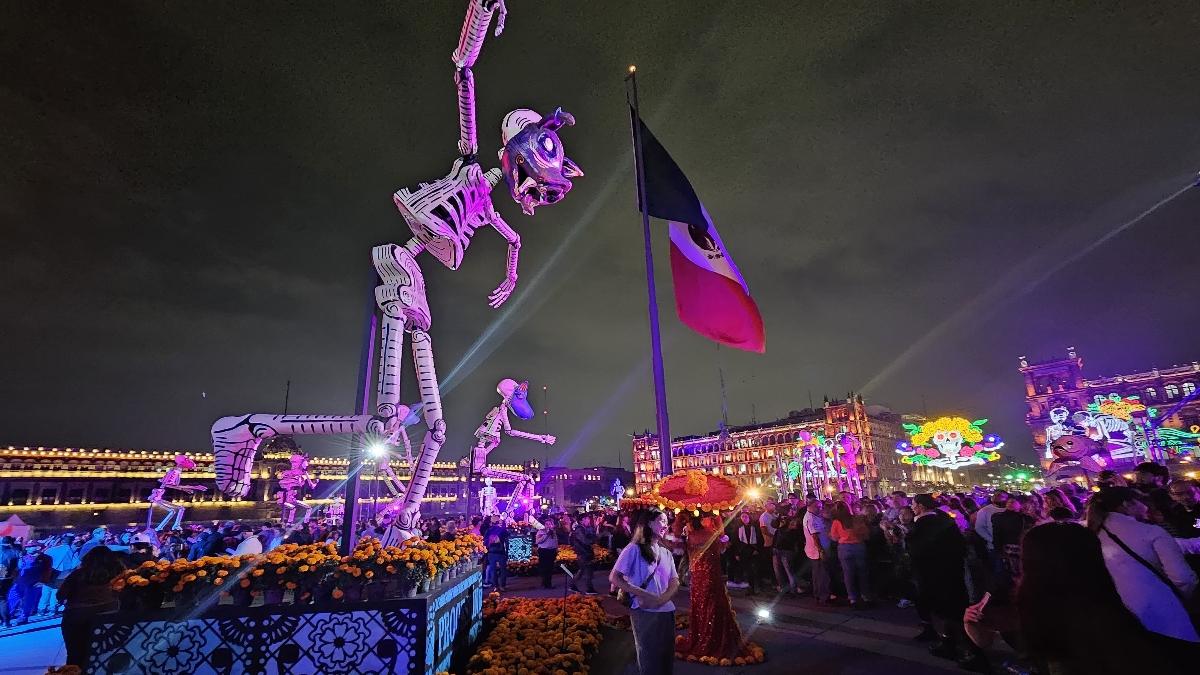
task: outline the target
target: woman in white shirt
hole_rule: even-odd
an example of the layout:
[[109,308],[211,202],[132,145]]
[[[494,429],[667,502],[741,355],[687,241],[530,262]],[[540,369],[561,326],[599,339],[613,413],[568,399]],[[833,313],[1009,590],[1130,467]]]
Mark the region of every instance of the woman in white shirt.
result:
[[1137,520],[1146,515],[1147,507],[1138,500],[1136,491],[1126,487],[1108,487],[1095,494],[1088,504],[1087,524],[1099,537],[1105,562],[1124,604],[1151,632],[1191,643],[1200,643],[1200,638],[1193,625],[1181,598],[1190,598],[1199,580],[1186,562],[1178,544],[1163,528]]
[[631,618],[640,675],[668,675],[673,672],[675,623],[672,598],[679,588],[679,580],[672,553],[662,543],[668,524],[666,514],[654,508],[643,513],[634,531],[630,544],[624,548],[614,564],[609,580],[617,588],[623,590],[632,597]]

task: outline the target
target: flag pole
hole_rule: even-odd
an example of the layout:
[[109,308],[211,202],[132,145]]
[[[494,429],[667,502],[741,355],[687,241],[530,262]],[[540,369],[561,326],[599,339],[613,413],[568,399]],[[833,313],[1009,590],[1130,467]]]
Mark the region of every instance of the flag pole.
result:
[[642,140],[639,103],[636,76],[636,67],[631,65],[625,78],[627,98],[631,108],[631,124],[633,133],[635,173],[642,219],[648,295],[648,310],[652,355],[652,367],[656,408],[656,419],[660,457],[661,477],[665,478],[672,473],[671,438],[670,433],[656,289],[649,217],[642,152]]

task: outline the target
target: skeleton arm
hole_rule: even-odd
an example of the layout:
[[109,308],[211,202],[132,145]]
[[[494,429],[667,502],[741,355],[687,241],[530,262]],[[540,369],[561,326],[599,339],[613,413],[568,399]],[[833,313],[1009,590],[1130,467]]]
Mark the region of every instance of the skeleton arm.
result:
[[471,69],[478,58],[493,14],[498,10],[499,14],[495,35],[499,36],[503,32],[506,10],[503,0],[470,0],[457,47],[451,57],[457,69],[455,76],[457,90],[460,131],[459,152],[465,158],[473,159],[478,149],[475,113],[475,100],[473,76]]
[[519,250],[521,246],[521,240],[519,234],[509,226],[493,208],[490,215],[490,224],[508,243],[508,255],[505,280],[489,295],[489,305],[493,308],[498,308],[507,300],[516,287]]
[[501,415],[503,429],[507,435],[520,438],[537,441],[546,444],[551,445],[556,442],[556,437],[549,435],[532,434],[512,427],[507,414],[506,406]]

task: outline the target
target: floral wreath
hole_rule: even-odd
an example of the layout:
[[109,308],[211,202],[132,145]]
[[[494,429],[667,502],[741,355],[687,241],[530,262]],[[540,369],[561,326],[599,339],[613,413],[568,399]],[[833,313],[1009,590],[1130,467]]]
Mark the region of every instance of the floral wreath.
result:
[[675,473],[655,483],[650,492],[650,500],[662,508],[673,510],[677,513],[685,511],[718,513],[723,510],[734,509],[742,500],[737,483],[721,476],[694,469],[689,469],[684,471]]
[[961,417],[942,417],[921,425],[903,424],[904,429],[910,433],[911,441],[914,446],[922,446],[927,444],[938,431],[957,431],[967,443],[973,445],[979,443],[983,438],[982,425],[988,423],[987,419],[969,421]]

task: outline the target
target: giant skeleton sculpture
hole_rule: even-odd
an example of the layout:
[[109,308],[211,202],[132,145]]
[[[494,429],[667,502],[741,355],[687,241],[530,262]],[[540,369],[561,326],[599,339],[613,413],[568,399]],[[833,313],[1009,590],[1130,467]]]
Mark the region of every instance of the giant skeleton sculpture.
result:
[[536,441],[552,446],[556,441],[555,436],[529,433],[512,427],[509,417],[510,412],[525,421],[534,418],[534,412],[528,401],[528,382],[517,382],[511,379],[505,379],[497,384],[497,392],[501,397],[501,402],[487,413],[483,422],[475,432],[476,442],[469,455],[460,461],[459,468],[469,468],[471,473],[490,479],[501,478],[514,481],[514,488],[502,515],[507,519],[512,517],[518,503],[533,497],[533,480],[525,473],[497,469],[487,465],[487,456],[500,445],[501,431],[510,436]]
[[249,492],[251,469],[257,448],[266,439],[279,434],[330,435],[372,433],[395,445],[401,431],[400,398],[401,366],[405,334],[409,335],[423,409],[421,413],[427,429],[397,516],[398,528],[407,536],[419,535],[420,506],[446,432],[430,334],[431,318],[423,274],[416,258],[425,251],[451,270],[457,270],[476,231],[489,225],[509,243],[505,278],[488,297],[490,307],[499,308],[516,288],[520,237],[495,210],[491,192],[503,179],[508,193],[526,215],[533,215],[537,207],[559,202],[572,187],[571,179],[584,174],[565,154],[556,130],[574,123],[574,118],[560,108],[544,117],[529,109],[514,110],[504,117],[501,127],[500,167],[485,171],[478,162],[473,70],[494,14],[499,13],[495,35],[502,33],[506,10],[502,0],[470,0],[453,60],[456,70],[459,130],[458,155],[446,177],[395,192],[394,202],[414,235],[404,245],[385,244],[372,249],[372,260],[381,282],[375,289],[375,298],[382,315],[375,415],[290,415],[248,414],[219,418],[212,427],[218,487],[228,495],[243,496]]
[[155,531],[161,531],[174,516],[175,521],[173,529],[179,529],[181,524],[186,507],[180,504],[176,504],[166,499],[167,490],[175,490],[191,494],[192,493],[206,491],[206,487],[198,485],[189,485],[181,484],[182,471],[196,468],[195,461],[184,455],[177,455],[175,459],[176,466],[169,469],[160,480],[159,487],[152,490],[149,497],[150,505],[147,516],[147,528],[152,526],[155,509],[160,508],[165,510],[166,514],[160,523],[155,527]]

